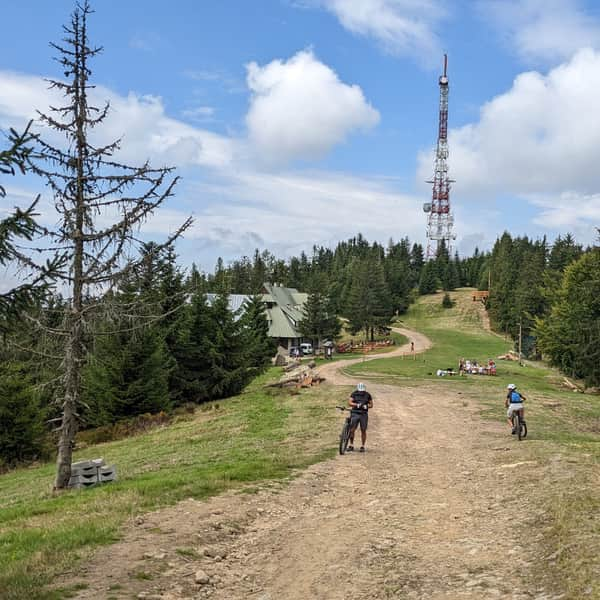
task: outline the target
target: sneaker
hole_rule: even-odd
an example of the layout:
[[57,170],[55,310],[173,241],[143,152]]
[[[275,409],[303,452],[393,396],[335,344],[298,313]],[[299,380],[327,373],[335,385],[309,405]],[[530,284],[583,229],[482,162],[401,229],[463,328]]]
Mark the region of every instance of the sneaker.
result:
[[349,445],[346,450],[349,451],[354,451],[354,446],[350,445]]
[[514,427],[511,431],[511,434],[514,435],[516,434],[516,430]]
[[364,453],[365,451],[365,447],[363,446],[361,446],[359,451]]

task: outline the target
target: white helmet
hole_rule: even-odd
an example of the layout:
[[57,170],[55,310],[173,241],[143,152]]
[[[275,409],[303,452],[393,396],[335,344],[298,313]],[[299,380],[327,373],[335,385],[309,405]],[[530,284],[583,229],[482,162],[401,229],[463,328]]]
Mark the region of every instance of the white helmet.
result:
[[357,391],[363,392],[366,391],[366,387],[365,383],[361,383],[363,382],[357,384]]
[[511,383],[512,384],[508,384],[507,389],[510,390],[514,390],[516,389],[516,385]]

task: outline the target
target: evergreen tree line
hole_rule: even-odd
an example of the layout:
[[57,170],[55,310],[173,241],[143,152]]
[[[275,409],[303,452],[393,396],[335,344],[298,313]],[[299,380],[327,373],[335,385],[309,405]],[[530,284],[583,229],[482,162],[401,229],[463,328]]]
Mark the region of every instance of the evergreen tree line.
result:
[[[267,252],[256,252],[252,261],[244,258],[225,267],[219,260],[214,274],[206,275],[193,266],[187,274],[178,264],[172,248],[146,243],[136,267],[121,279],[117,287],[102,298],[100,311],[96,308],[84,341],[90,349],[82,369],[82,401],[78,416],[83,428],[97,427],[145,413],[168,412],[187,403],[199,403],[236,394],[266,367],[275,352],[274,342],[267,336],[268,327],[260,294],[265,281],[274,281],[309,293],[303,321],[299,325],[302,335],[317,342],[338,337],[341,327],[338,315],[346,318],[351,331],[371,338],[387,327],[394,315],[403,313],[418,294],[470,283],[470,259],[450,258],[443,248],[436,260],[425,264],[422,247],[406,239],[386,245],[369,242],[360,234],[330,249],[315,246],[310,261],[305,254],[284,261]],[[0,465],[26,461],[40,455],[50,423],[61,416],[54,402],[61,384],[58,376],[61,338],[59,333],[70,305],[58,293],[48,294],[47,285],[39,297],[28,298],[30,317],[24,320],[1,318],[4,336],[0,345]],[[236,292],[251,296],[242,312],[233,315],[228,306],[228,294]],[[207,293],[217,294],[213,302],[207,301]]]
[[394,315],[402,314],[419,294],[435,293],[438,289],[451,290],[461,286],[478,285],[486,256],[477,250],[472,258],[462,259],[456,253],[452,258],[442,242],[434,260],[425,262],[423,247],[404,238],[397,242],[390,240],[386,246],[376,242],[370,243],[360,234],[340,243],[333,249],[314,245],[310,259],[305,252],[286,260],[276,257],[267,250],[261,252],[257,249],[251,259],[246,256],[227,265],[219,258],[214,273],[207,276],[207,285],[212,291],[227,290],[233,293],[249,294],[261,292],[263,282],[268,281],[309,293],[309,301],[306,308],[307,316],[301,327],[304,336],[314,339],[334,338],[341,329],[336,317],[346,318],[352,333],[364,332],[365,337],[372,338],[389,324]]
[[[82,370],[83,398],[79,416],[83,428],[99,427],[142,414],[168,412],[187,403],[196,404],[237,394],[269,365],[275,350],[273,343],[267,335],[268,327],[261,297],[251,296],[241,312],[231,312],[227,293],[219,293],[209,303],[205,278],[194,267],[188,275],[177,265],[174,250],[150,243],[145,245],[140,268],[130,273],[115,290],[103,298],[104,306],[96,319],[90,353]],[[52,361],[53,349],[57,342],[52,336],[39,336],[39,330],[27,320],[13,323],[0,346],[0,467],[30,460],[43,453],[48,436],[48,423],[58,416],[55,404],[56,366]],[[66,308],[61,296],[54,295],[37,304],[31,319],[43,322],[46,329],[59,328]],[[129,314],[111,314],[114,304],[131,308]]]
[[590,385],[600,386],[600,250],[598,246],[584,248],[569,234],[557,238],[551,245],[546,239],[532,240],[526,237],[513,237],[505,232],[496,242],[483,267],[482,284],[487,273],[491,281],[488,309],[492,325],[497,331],[507,333],[517,342],[521,333],[523,353],[527,356],[543,356],[568,375],[583,379]]
[[[385,284],[390,294],[393,312],[404,313],[416,293],[433,293],[438,289],[451,290],[461,286],[478,286],[485,256],[476,249],[472,258],[460,259],[456,252],[452,258],[443,242],[437,252],[436,258],[432,261],[425,262],[423,245],[417,243],[411,244],[407,237],[397,242],[390,240],[386,246],[376,242],[370,243],[359,233],[354,237],[338,243],[334,249],[314,245],[310,257],[304,252],[287,260],[275,256],[268,250],[261,251],[257,249],[252,257],[245,256],[226,265],[219,257],[213,274],[207,275],[207,282],[211,291],[226,289],[232,293],[247,294],[260,293],[264,282],[276,282],[288,287],[310,292],[318,289],[328,295],[336,298],[337,307],[341,309],[345,301],[332,292],[347,291],[347,283],[359,263],[376,260],[382,268]],[[423,268],[428,265],[423,281]]]

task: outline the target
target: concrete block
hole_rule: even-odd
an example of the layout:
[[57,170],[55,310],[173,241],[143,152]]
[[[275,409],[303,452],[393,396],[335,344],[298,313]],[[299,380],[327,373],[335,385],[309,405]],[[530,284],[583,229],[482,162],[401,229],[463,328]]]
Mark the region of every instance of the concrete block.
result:
[[106,465],[98,468],[98,480],[102,483],[110,482],[117,480],[117,473],[115,465]]
[[104,465],[104,458],[97,458],[99,459],[94,459],[76,462],[72,463],[72,468],[81,468],[98,467]]
[[71,464],[71,475],[76,476],[82,474],[88,474],[97,473],[98,468],[105,464],[103,458],[76,462]]
[[99,481],[97,473],[92,474],[94,475],[87,474],[85,475],[76,475],[71,477],[69,481],[69,487],[79,488],[86,487],[90,487],[97,484]]

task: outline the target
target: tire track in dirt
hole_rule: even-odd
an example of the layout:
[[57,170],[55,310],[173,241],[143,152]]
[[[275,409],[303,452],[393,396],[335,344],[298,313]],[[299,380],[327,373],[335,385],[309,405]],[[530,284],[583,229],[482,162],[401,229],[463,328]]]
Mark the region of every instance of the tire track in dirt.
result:
[[[85,578],[91,586],[79,592],[78,598],[129,597],[170,600],[213,598],[219,600],[381,599],[385,598],[446,599],[450,598],[549,599],[559,597],[518,577],[536,558],[536,538],[523,539],[515,525],[535,519],[535,509],[522,503],[532,485],[518,467],[519,455],[503,427],[478,419],[458,393],[434,386],[407,388],[369,383],[376,404],[370,415],[367,453],[353,453],[314,465],[289,484],[276,484],[253,495],[230,493],[202,502],[189,500],[145,516],[143,522],[125,532],[122,541],[97,553]],[[327,364],[323,369],[335,395],[341,395],[333,386],[356,383],[338,370],[351,362]],[[427,338],[413,331],[399,331],[414,341],[416,352],[430,346]],[[137,569],[152,573],[152,581],[137,581],[130,575]],[[183,547],[194,547],[197,554],[182,557],[176,550]],[[409,350],[408,344],[380,357],[390,357]],[[110,578],[105,575],[110,560]]]

